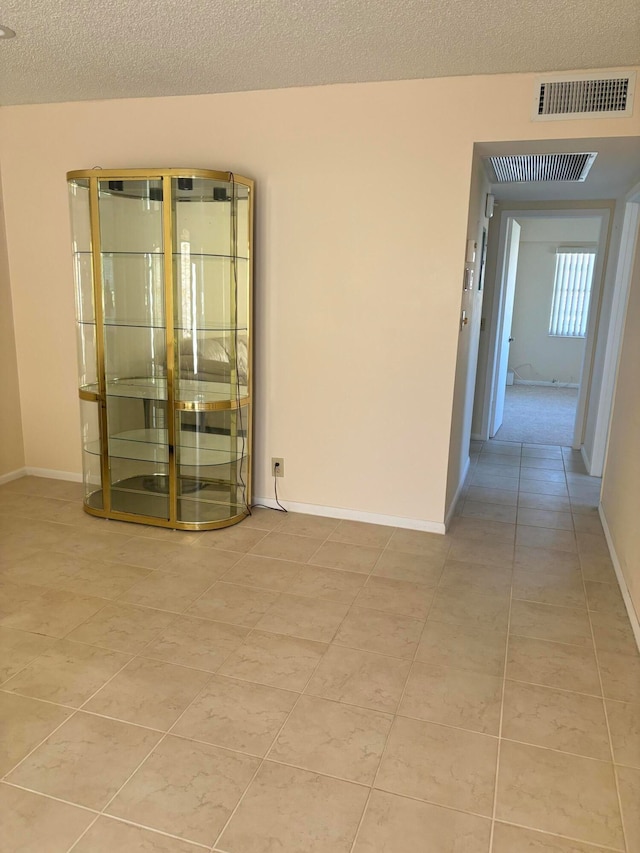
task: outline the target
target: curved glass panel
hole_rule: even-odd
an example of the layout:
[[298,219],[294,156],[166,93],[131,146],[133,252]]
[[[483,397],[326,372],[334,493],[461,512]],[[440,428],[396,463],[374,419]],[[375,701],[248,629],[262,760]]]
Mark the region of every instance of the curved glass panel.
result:
[[83,470],[83,480],[85,501],[95,509],[103,509],[103,504],[101,461],[101,451],[99,417],[99,403],[80,400]]
[[207,412],[178,412],[176,419],[178,482],[178,519],[185,522],[197,522],[218,521],[244,513],[248,499],[250,410],[248,405],[234,410]]

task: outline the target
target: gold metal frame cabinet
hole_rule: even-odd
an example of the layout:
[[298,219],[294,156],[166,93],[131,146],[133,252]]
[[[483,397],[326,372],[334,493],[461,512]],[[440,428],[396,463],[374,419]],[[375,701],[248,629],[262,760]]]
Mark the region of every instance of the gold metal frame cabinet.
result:
[[234,173],[199,169],[93,169],[67,173],[70,194],[78,340],[85,511],[96,516],[184,530],[214,529],[235,524],[247,516],[251,502],[253,365],[253,245],[254,181]]

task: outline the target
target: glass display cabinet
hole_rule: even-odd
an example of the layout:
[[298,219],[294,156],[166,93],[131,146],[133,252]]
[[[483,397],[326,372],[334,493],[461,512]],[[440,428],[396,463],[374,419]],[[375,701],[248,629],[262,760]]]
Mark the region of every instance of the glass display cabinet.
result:
[[246,517],[251,498],[252,266],[253,181],[227,172],[182,169],[112,170],[95,169],[67,173],[70,195],[78,341],[85,511],[101,517],[188,530],[225,527]]

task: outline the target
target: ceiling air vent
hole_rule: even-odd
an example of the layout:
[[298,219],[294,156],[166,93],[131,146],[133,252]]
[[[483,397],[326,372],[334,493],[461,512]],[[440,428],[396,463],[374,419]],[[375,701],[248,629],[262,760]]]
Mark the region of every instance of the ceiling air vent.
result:
[[635,72],[616,72],[603,75],[598,73],[576,76],[559,76],[539,78],[536,83],[533,117],[536,121],[574,119],[588,117],[618,117],[631,116],[633,109],[633,98],[635,79]]
[[499,183],[584,181],[597,155],[596,153],[563,153],[559,154],[535,154],[496,156],[488,157],[495,176],[495,182]]

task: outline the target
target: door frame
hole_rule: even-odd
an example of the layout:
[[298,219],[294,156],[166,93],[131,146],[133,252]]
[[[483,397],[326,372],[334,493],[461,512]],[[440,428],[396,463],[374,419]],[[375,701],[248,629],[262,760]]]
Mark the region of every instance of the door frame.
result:
[[510,207],[500,205],[500,220],[495,281],[489,328],[489,336],[480,437],[484,440],[488,440],[493,414],[493,403],[497,380],[499,342],[502,338],[505,310],[505,260],[507,225],[509,219],[538,218],[579,218],[600,216],[602,221],[590,301],[588,326],[581,372],[572,447],[578,448],[582,446],[593,373],[593,365],[602,299],[605,265],[613,217],[611,206],[571,206],[575,203],[559,202],[557,207],[550,203],[535,203],[530,207],[526,205]]
[[616,267],[601,383],[601,388],[597,408],[591,459],[586,458],[583,448],[583,455],[589,473],[595,476],[603,476],[616,381],[620,355],[636,249],[640,240],[640,182],[626,194],[619,249],[616,261]]
[[[503,357],[502,350],[505,345],[506,334],[512,331],[505,328],[507,309],[508,280],[513,260],[513,246],[512,233],[513,225],[517,226],[518,232],[517,236],[518,242],[515,257],[516,270],[514,270],[513,295],[515,301],[515,289],[521,232],[521,226],[516,216],[505,216],[504,221],[504,229],[503,242],[500,251],[501,262],[497,271],[496,280],[500,282],[499,316],[496,324],[495,363],[491,384],[489,403],[489,416],[488,437],[491,438],[496,431],[496,417],[498,406],[498,397],[500,393],[500,386],[501,362]],[[512,305],[511,316],[514,311]],[[508,367],[508,354],[507,356],[507,371]]]

